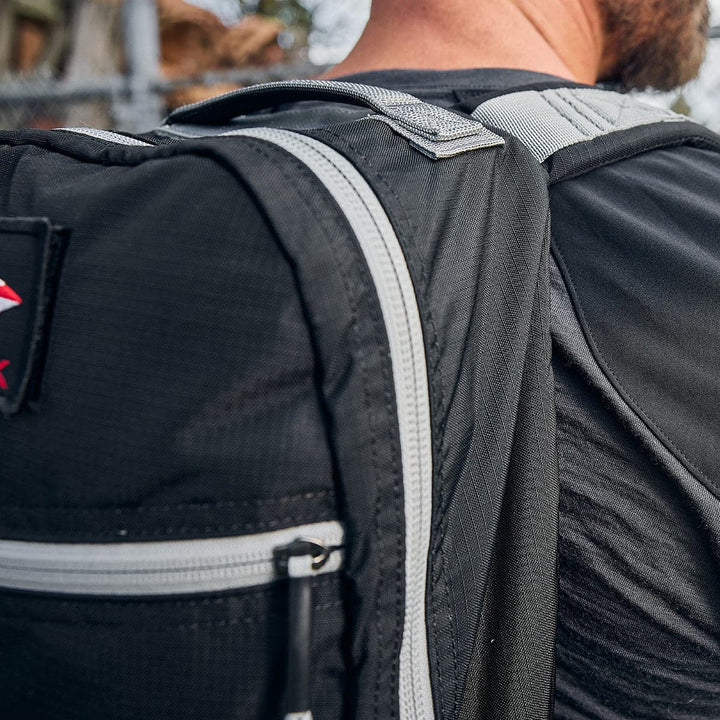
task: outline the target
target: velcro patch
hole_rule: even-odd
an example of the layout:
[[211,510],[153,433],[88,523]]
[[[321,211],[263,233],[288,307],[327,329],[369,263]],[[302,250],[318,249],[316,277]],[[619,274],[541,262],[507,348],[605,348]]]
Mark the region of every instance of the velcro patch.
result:
[[59,271],[65,245],[66,234],[43,218],[0,218],[0,411],[6,416],[19,412],[25,402],[36,399],[39,388]]

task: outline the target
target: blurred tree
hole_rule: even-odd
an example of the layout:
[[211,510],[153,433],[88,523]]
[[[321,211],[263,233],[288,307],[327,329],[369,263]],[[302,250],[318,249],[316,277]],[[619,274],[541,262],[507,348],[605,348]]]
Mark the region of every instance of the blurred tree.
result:
[[288,27],[301,29],[308,33],[312,25],[312,13],[298,0],[239,0],[244,13],[254,13],[278,19]]

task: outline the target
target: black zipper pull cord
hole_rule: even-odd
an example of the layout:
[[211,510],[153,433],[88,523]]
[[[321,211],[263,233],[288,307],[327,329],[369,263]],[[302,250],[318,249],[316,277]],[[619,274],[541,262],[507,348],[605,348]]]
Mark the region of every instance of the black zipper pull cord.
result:
[[313,573],[324,565],[332,551],[318,540],[301,538],[288,545],[275,550],[275,558],[278,571],[288,577],[288,640],[286,674],[285,720],[312,720],[311,703],[311,662]]

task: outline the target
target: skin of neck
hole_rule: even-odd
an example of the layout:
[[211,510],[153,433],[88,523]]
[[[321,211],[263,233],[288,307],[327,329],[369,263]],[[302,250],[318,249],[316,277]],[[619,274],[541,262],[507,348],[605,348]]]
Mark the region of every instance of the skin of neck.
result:
[[602,17],[596,0],[374,0],[369,20],[362,36],[346,59],[323,75],[326,79],[364,71],[402,68],[446,70],[485,67],[497,67],[532,70],[591,85],[601,76],[612,61],[605,45]]

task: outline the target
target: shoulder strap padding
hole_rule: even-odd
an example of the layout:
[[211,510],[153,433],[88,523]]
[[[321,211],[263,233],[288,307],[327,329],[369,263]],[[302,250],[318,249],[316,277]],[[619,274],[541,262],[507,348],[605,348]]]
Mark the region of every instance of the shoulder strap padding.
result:
[[555,88],[538,91],[527,90],[494,97],[478,106],[472,116],[480,121],[505,130],[520,139],[531,151],[539,161],[543,162],[560,149],[618,131],[656,123],[669,123],[687,121],[686,117],[665,109],[647,105],[628,95],[592,88]]

